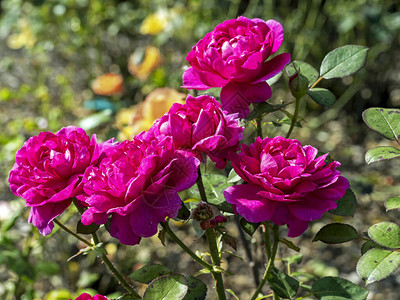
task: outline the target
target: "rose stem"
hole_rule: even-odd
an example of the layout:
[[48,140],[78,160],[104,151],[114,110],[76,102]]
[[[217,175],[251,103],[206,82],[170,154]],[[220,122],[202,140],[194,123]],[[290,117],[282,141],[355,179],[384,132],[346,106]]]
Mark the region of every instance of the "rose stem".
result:
[[171,238],[173,240],[187,253],[197,262],[199,263],[211,272],[213,271],[213,267],[205,261],[199,257],[188,248],[175,234],[171,229],[168,224],[167,222],[161,222],[160,224],[166,231]]
[[202,179],[201,171],[199,166],[198,173],[198,177],[196,181],[196,185],[197,184],[201,199],[203,202],[207,202],[207,197],[205,191],[204,185]]
[[[115,278],[117,279],[119,283],[123,285],[124,288],[128,291],[130,295],[140,298],[141,298],[139,294],[136,293],[131,285],[125,280],[123,276],[116,268],[108,258],[105,254],[101,258],[105,264],[112,273]],[[96,245],[100,243],[100,241],[96,233],[92,233],[93,240]]]
[[296,99],[296,103],[295,110],[293,115],[291,124],[288,132],[286,136],[286,138],[289,138],[292,132],[297,121],[298,113],[299,113],[300,103],[301,97],[297,98]]
[[273,229],[273,245],[272,249],[264,275],[257,289],[254,293],[251,299],[251,300],[255,300],[258,296],[267,280],[270,271],[274,265],[274,262],[278,247],[279,239],[279,227],[278,225],[274,225],[272,231]]
[[258,136],[262,139],[263,139],[262,128],[262,116],[260,116],[256,118],[257,132]]
[[57,224],[60,228],[72,235],[76,238],[81,241],[87,245],[91,247],[94,247],[94,245],[89,241],[75,233],[61,223],[56,219],[53,219],[53,222]]
[[[105,254],[101,258],[105,265],[106,265],[113,275],[122,286],[127,290],[130,295],[136,297],[141,298],[139,294],[138,294],[134,291],[132,286],[125,280],[123,276],[116,268],[108,258]],[[96,245],[100,243],[100,241],[96,233],[95,232],[91,234],[95,245],[90,245],[93,247]],[[84,209],[77,205],[76,201],[75,199],[74,203],[76,207],[80,214],[82,214],[84,210]]]

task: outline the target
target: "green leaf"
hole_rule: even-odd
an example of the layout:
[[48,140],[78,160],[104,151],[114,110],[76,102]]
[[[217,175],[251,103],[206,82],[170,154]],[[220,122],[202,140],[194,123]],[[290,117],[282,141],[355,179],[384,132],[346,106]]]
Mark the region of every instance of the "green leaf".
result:
[[60,273],[60,267],[57,263],[50,261],[41,261],[37,263],[36,262],[35,267],[36,273],[40,275],[56,275]]
[[400,226],[392,222],[381,222],[369,227],[368,234],[372,240],[382,246],[389,248],[395,249],[400,248]]
[[96,232],[100,226],[94,223],[93,223],[89,225],[85,225],[80,221],[78,221],[77,225],[76,232],[82,234],[91,234]]
[[241,227],[245,233],[246,232],[248,235],[252,236],[260,225],[262,223],[255,223],[249,222],[243,218],[241,218],[240,223]]
[[375,248],[373,248],[364,254],[360,259],[357,264],[357,272],[365,281],[367,285],[376,281],[382,280],[387,277],[392,273],[399,267],[400,263],[400,252]]
[[394,147],[388,146],[381,146],[369,149],[365,155],[365,160],[367,164],[383,160],[390,159],[398,157],[400,157],[400,150]]
[[102,257],[107,255],[107,252],[105,248],[104,247],[103,243],[98,243],[98,245],[97,243],[93,249],[94,253],[97,257]]
[[311,86],[319,77],[319,73],[314,67],[307,63],[302,61],[298,61],[296,60],[287,65],[286,67],[286,71],[289,77],[290,77],[294,76],[297,72],[306,77],[309,82],[309,86]]
[[295,251],[299,252],[300,250],[300,248],[295,245],[292,241],[285,239],[287,238],[282,238],[278,240],[280,241],[280,242],[284,244],[289,248]]
[[297,254],[289,257],[283,258],[282,257],[282,261],[283,261],[289,264],[296,263],[301,263],[303,256],[302,254]]
[[233,296],[235,300],[240,300],[237,296],[233,290],[229,289],[225,289],[227,292]]
[[337,208],[329,211],[331,213],[335,215],[344,216],[353,216],[355,212],[357,205],[357,201],[354,192],[350,189],[348,189],[343,197],[337,201]]
[[398,197],[392,197],[388,199],[385,203],[386,212],[387,211],[395,209],[399,209],[400,207],[400,196],[396,196]]
[[336,96],[330,91],[326,89],[322,88],[314,88],[312,89],[307,91],[307,95],[314,101],[318,104],[325,107],[329,107],[333,105],[336,101]]
[[142,283],[147,284],[152,281],[158,277],[165,275],[172,273],[171,272],[168,268],[162,265],[158,264],[149,264],[137,270],[129,275],[129,277],[135,281]]
[[188,289],[187,282],[183,275],[175,274],[165,275],[157,278],[149,283],[149,285],[147,286],[142,299],[145,300],[152,300],[156,299],[165,300],[170,300],[183,299],[187,293]]
[[187,282],[188,289],[187,293],[183,299],[184,300],[203,300],[206,298],[207,292],[207,286],[200,280],[194,277],[190,276],[185,276],[185,278]]
[[358,234],[355,228],[350,225],[346,224],[338,223],[333,223],[327,225],[320,229],[313,240],[313,242],[317,241],[321,241],[328,244],[334,244],[347,242],[358,238]]
[[235,171],[233,167],[229,173],[227,182],[230,183],[234,183],[232,184],[236,183],[242,179]]
[[226,201],[223,195],[223,191],[232,185],[227,182],[227,178],[223,175],[219,174],[214,174],[210,173],[212,174],[203,174],[203,176],[202,177],[208,202],[212,204],[218,205]]
[[324,277],[314,282],[312,286],[311,291],[314,295],[320,299],[325,300],[343,300],[347,299],[356,300],[363,300],[367,298],[369,291],[349,281],[342,278],[336,277]]
[[261,103],[257,103],[253,104],[254,109],[252,110],[251,111],[249,115],[246,119],[249,120],[251,120],[264,115],[271,112],[278,111],[282,108],[285,107],[285,104],[277,105],[272,105],[265,102]]
[[353,74],[363,67],[365,63],[367,55],[368,48],[364,46],[354,45],[347,45],[342,47],[337,48],[327,54],[323,60],[320,69],[320,76],[326,79],[337,78],[341,78],[349,76]]
[[272,268],[268,276],[267,280],[271,289],[275,292],[278,296],[291,299],[296,295],[299,287],[299,282],[285,273],[275,268]]
[[363,255],[368,251],[371,249],[376,248],[381,248],[381,246],[373,241],[371,240],[369,240],[365,242],[361,247],[361,254]]
[[374,107],[375,108],[370,108],[366,110],[362,113],[363,120],[369,128],[379,133],[389,140],[394,140],[400,138],[400,109],[389,109]]

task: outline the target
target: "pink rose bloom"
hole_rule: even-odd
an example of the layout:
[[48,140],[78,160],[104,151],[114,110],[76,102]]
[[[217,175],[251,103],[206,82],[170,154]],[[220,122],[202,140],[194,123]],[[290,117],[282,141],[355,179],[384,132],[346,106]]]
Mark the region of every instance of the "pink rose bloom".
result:
[[104,156],[104,152],[114,144],[110,141],[103,143],[97,144],[95,135],[90,139],[83,129],[71,126],[62,129],[55,134],[48,132],[43,132],[29,139],[16,154],[16,161],[9,175],[10,190],[16,195],[26,200],[26,206],[31,207],[29,222],[38,228],[40,233],[44,235],[50,234],[54,226],[52,220],[61,214],[71,203],[74,197],[83,192],[81,180],[85,171],[88,166],[97,164]]
[[318,150],[311,146],[302,146],[299,141],[278,136],[274,138],[256,139],[255,143],[248,146],[242,144],[242,151],[231,160],[236,173],[248,184],[232,186],[225,190],[224,195],[227,201],[232,204],[235,210],[248,221],[257,223],[269,220],[278,225],[288,224],[288,237],[298,237],[307,229],[309,221],[320,219],[323,213],[337,207],[336,201],[342,198],[349,187],[349,183],[336,168],[341,164],[335,160],[327,165],[325,162],[326,154],[316,158]]
[[157,233],[158,223],[164,221],[166,217],[175,218],[182,204],[177,192],[190,188],[195,182],[197,178],[198,159],[191,156],[187,157],[176,150],[171,137],[159,136],[151,140],[144,140],[142,133],[130,141],[124,141],[108,153],[108,157],[101,161],[98,167],[89,167],[86,171],[84,177],[84,188],[85,194],[79,199],[85,202],[88,208],[82,215],[82,223],[88,225],[92,223],[103,224],[107,222],[109,216],[111,216],[110,231],[111,236],[118,238],[122,244],[133,245],[138,244],[141,237],[149,237]]
[[221,169],[225,168],[227,156],[239,150],[239,142],[243,137],[242,133],[244,129],[241,125],[237,113],[233,114],[229,114],[222,110],[221,106],[213,97],[206,95],[200,96],[196,98],[188,95],[186,100],[186,104],[175,103],[171,108],[168,113],[156,121],[147,135],[154,136],[161,134],[172,136],[176,147],[189,150],[197,157],[201,159],[202,152],[208,155],[212,161],[216,162],[216,167]]
[[82,294],[75,299],[76,300],[108,300],[108,298],[104,296],[98,294],[93,296],[93,298],[90,294],[86,293],[84,293]]
[[250,103],[263,102],[271,97],[271,88],[265,81],[279,73],[290,60],[290,53],[280,54],[267,61],[267,59],[278,50],[283,40],[284,31],[280,23],[273,20],[264,21],[260,19],[250,19],[243,17],[227,20],[218,25],[194,46],[186,58],[191,67],[187,69],[183,75],[183,87],[190,89],[204,90],[213,87],[222,87],[221,98],[222,107],[230,113],[239,112],[241,118],[248,116]]

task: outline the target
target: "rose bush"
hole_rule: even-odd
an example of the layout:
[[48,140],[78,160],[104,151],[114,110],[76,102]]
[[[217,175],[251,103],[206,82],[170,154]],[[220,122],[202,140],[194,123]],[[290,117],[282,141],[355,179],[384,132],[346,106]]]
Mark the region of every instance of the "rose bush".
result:
[[237,114],[230,114],[222,110],[221,106],[213,97],[206,95],[200,96],[196,98],[188,95],[185,104],[174,103],[169,112],[155,122],[148,134],[151,137],[161,134],[172,136],[176,146],[182,149],[188,149],[201,159],[202,152],[208,155],[212,161],[216,162],[216,167],[222,169],[226,166],[226,160],[231,153],[235,153],[239,148],[239,142],[243,137],[242,133],[244,129],[241,125]]
[[182,202],[177,193],[190,187],[194,184],[197,178],[198,159],[191,156],[186,156],[176,150],[171,137],[159,136],[149,139],[143,139],[144,134],[140,134],[131,141],[123,142],[109,152],[107,157],[97,166],[91,166],[86,170],[83,181],[85,194],[79,197],[89,208],[82,214],[82,223],[88,225],[93,223],[100,224],[105,224],[111,214],[110,234],[119,239],[121,243],[132,245],[138,244],[141,237],[149,237],[157,233],[158,223],[164,221],[166,217],[176,218]]
[[222,107],[230,113],[239,112],[241,117],[246,117],[249,112],[248,104],[256,102],[263,102],[271,97],[271,89],[266,80],[279,73],[290,60],[290,53],[282,53],[268,60],[267,59],[278,50],[283,40],[284,31],[280,23],[273,20],[264,21],[260,19],[250,19],[243,17],[225,21],[217,26],[195,45],[186,57],[191,67],[187,69],[183,75],[183,88],[202,90],[212,87],[222,87],[221,94]]
[[298,140],[279,137],[261,139],[259,136],[251,146],[242,145],[242,152],[232,157],[232,163],[236,172],[247,184],[232,186],[225,190],[224,195],[227,201],[233,205],[237,213],[241,215],[248,221],[257,223],[269,220],[278,225],[288,224],[288,237],[294,237],[299,236],[307,229],[309,221],[320,219],[323,213],[337,207],[336,201],[343,197],[346,190],[350,187],[348,180],[341,176],[336,168],[341,165],[336,160],[326,165],[325,161],[327,154],[317,157],[318,150],[311,146],[302,146]]
[[43,132],[36,136],[30,138],[16,154],[16,161],[9,175],[10,190],[16,195],[26,200],[26,206],[31,207],[29,218],[29,222],[36,226],[42,235],[50,234],[54,226],[52,220],[63,212],[72,203],[72,198],[82,193],[82,180],[83,174],[89,165],[97,165],[105,155],[108,150],[112,148],[114,144],[110,141],[98,144],[95,135],[90,139],[83,129],[71,126],[62,129],[54,134],[50,132]]

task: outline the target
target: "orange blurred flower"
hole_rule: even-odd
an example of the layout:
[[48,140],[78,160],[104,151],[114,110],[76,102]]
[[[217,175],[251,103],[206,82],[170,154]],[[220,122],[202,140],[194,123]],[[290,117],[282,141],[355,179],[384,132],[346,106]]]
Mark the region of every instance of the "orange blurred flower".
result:
[[93,82],[91,86],[93,91],[97,94],[100,95],[108,96],[122,92],[123,86],[123,79],[121,75],[114,73],[106,73],[96,78]]
[[141,49],[137,49],[135,52],[130,55],[128,65],[128,69],[130,73],[142,81],[146,80],[149,76],[162,62],[162,56],[159,49],[153,46],[147,46],[145,50]]
[[116,117],[116,126],[120,131],[118,138],[120,140],[132,139],[137,134],[150,128],[155,120],[164,115],[174,103],[185,103],[186,94],[180,93],[173,89],[165,87],[166,88],[158,88],[148,94],[144,101],[137,105],[119,111]]

